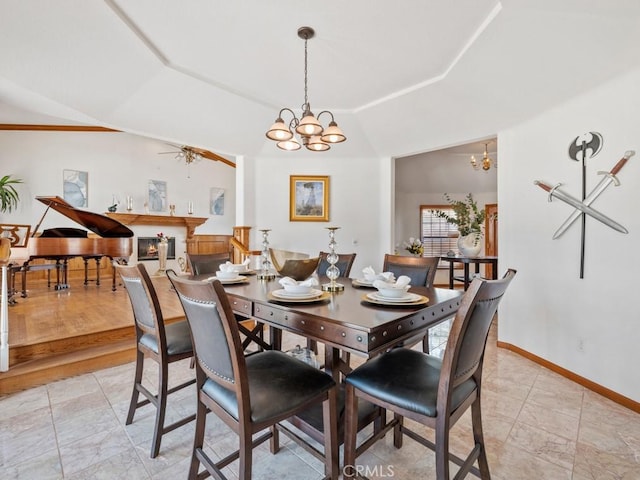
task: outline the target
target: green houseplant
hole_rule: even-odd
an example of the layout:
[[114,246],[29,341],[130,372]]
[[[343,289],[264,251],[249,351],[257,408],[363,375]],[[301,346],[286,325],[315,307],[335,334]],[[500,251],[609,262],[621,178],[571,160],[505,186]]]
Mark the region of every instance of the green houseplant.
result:
[[486,213],[484,209],[480,210],[471,193],[467,194],[464,200],[453,200],[448,193],[444,193],[445,198],[452,208],[454,215],[451,215],[441,210],[433,210],[432,213],[439,218],[443,218],[449,223],[457,226],[460,234],[458,241],[458,247],[462,255],[469,256],[476,256],[480,250],[480,241],[483,235],[484,223],[486,217]]
[[22,183],[22,179],[11,178],[11,175],[6,175],[0,179],[0,212],[10,212],[17,207],[19,200],[19,194],[13,185]]

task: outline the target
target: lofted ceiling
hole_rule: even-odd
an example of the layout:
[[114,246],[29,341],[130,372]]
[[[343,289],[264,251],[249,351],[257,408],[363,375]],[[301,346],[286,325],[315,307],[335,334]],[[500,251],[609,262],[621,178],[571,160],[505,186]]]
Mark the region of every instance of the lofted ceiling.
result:
[[[0,5],[0,123],[40,123],[75,123],[105,126],[181,144],[188,144],[229,156],[291,155],[276,149],[263,135],[283,106],[298,110],[304,99],[303,78],[304,42],[297,37],[297,29],[305,24],[314,28],[317,36],[309,41],[309,100],[315,112],[329,108],[349,139],[323,155],[354,156],[405,156],[496,136],[497,132],[640,65],[640,3],[636,0],[460,0],[445,2],[437,0],[357,0],[316,3],[293,0],[266,1],[164,0],[4,0]],[[316,155],[301,151],[295,155]]]

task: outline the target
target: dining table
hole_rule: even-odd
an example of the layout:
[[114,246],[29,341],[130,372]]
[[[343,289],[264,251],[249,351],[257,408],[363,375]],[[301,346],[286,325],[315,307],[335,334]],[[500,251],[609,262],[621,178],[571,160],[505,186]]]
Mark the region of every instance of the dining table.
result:
[[[342,443],[344,423],[342,418],[344,403],[343,378],[351,371],[350,358],[352,354],[369,359],[398,345],[417,343],[433,327],[453,316],[460,306],[463,291],[441,288],[411,287],[408,292],[412,300],[408,302],[379,300],[375,294],[377,290],[363,280],[340,279],[344,290],[329,292],[322,291],[320,286],[329,279],[321,276],[312,298],[282,298],[283,289],[278,277],[267,280],[260,279],[251,271],[235,280],[221,281],[234,312],[241,318],[252,318],[257,324],[252,330],[242,326],[241,330],[247,337],[244,344],[253,339],[259,348],[281,350],[283,333],[288,332],[314,340],[324,345],[324,361],[321,368],[333,378],[340,387],[338,436]],[[304,414],[290,419],[291,423],[316,440],[322,443],[322,409],[311,409]],[[373,422],[375,432],[381,428],[384,411],[366,402],[361,402],[359,409],[359,429]],[[210,281],[216,277],[209,274],[191,277],[196,280]],[[268,343],[262,335],[264,324],[268,327]]]
[[[280,350],[282,332],[290,332],[323,343],[325,348],[324,368],[337,382],[341,381],[341,374],[348,374],[351,368],[343,362],[344,352],[370,358],[416,336],[426,334],[428,329],[453,316],[459,308],[463,291],[443,288],[411,287],[408,292],[418,300],[411,302],[387,301],[377,299],[376,289],[356,280],[345,279],[341,282],[344,286],[344,290],[333,292],[324,292],[312,298],[283,298],[275,295],[283,290],[277,278],[270,280],[261,280],[255,275],[240,275],[241,280],[222,282],[234,312],[240,315],[253,318],[269,327],[270,346]],[[216,277],[209,275],[200,275],[192,278],[206,281]],[[320,278],[319,286],[328,279]],[[314,287],[320,293],[320,286]]]

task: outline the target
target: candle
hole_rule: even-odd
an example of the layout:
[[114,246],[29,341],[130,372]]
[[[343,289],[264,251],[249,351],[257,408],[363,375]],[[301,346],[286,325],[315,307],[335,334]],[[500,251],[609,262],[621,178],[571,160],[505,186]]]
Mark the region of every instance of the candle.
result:
[[188,213],[189,215],[193,214],[193,203],[192,201],[188,201]]

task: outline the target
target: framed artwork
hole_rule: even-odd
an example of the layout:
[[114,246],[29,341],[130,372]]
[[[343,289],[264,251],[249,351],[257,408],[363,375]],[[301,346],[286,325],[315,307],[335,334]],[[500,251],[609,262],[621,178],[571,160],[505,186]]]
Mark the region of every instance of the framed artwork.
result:
[[224,190],[225,189],[221,188],[214,187],[210,189],[210,215],[224,215]]
[[300,176],[292,175],[290,178],[290,221],[329,221],[329,176]]
[[150,212],[165,212],[167,209],[167,185],[165,181],[149,180],[148,187],[148,208]]
[[73,170],[65,170],[63,172],[63,198],[71,205],[75,207],[88,207],[88,172]]

